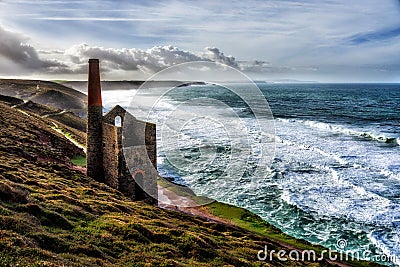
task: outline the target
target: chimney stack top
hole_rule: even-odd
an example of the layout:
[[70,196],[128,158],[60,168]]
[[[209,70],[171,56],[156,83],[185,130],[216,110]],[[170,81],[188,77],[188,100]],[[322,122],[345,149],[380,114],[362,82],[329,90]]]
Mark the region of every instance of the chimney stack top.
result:
[[97,59],[89,59],[89,63],[88,84],[88,106],[102,106],[101,89],[100,75],[99,66],[99,60]]

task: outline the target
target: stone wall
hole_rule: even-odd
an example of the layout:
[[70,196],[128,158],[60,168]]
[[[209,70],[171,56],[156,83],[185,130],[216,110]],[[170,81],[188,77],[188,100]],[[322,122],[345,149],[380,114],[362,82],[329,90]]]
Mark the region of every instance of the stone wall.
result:
[[[157,178],[156,131],[155,125],[137,120],[137,119],[120,106],[116,106],[104,116],[102,114],[102,103],[100,79],[99,64],[99,59],[89,59],[88,96],[87,131],[87,175],[100,182],[104,182],[111,187],[117,189],[127,196],[134,200],[143,200],[151,204],[158,205],[158,200]],[[115,119],[118,115],[121,119],[121,127],[115,127]]]
[[120,115],[121,119],[121,134],[124,138],[122,146],[137,146],[146,145],[146,152],[153,165],[156,170],[157,168],[157,160],[156,137],[156,126],[155,124],[138,120],[124,109],[118,105],[117,105],[103,117],[104,122],[110,124],[115,125],[115,118]]
[[156,134],[156,124],[146,122],[145,135],[145,142],[147,153],[148,156],[153,165],[156,171],[157,169],[157,153]]
[[130,177],[123,177],[126,179],[134,179],[135,183],[135,200],[143,200],[151,204],[158,205],[158,195],[157,180],[158,174],[154,167],[152,163],[149,159],[146,154],[146,147],[143,145],[141,146],[124,147],[124,156],[131,175]]
[[135,181],[135,198],[138,200],[143,200],[149,203],[156,205],[158,204],[158,197],[157,180],[158,174],[157,170],[156,137],[156,129],[155,124],[148,123],[138,120],[129,113],[126,113],[124,118],[123,139],[121,139],[122,143],[124,158],[129,168],[129,172]]
[[119,189],[118,175],[119,177],[118,170],[118,156],[119,152],[118,145],[117,127],[103,122],[103,165],[105,177],[105,183],[111,187],[115,189]]
[[120,191],[125,195],[131,198],[131,199],[138,200],[136,192],[136,185],[132,175],[128,169],[124,154],[124,150],[122,144],[122,129],[120,126],[118,129],[117,127],[118,139],[118,169],[119,191]]
[[118,115],[119,116],[121,117],[122,125],[120,126],[123,126],[123,123],[126,112],[127,114],[126,110],[121,107],[121,106],[118,105],[116,106],[106,114],[104,116],[103,121],[109,124],[114,125],[115,125],[115,119]]
[[[105,146],[105,150],[104,162],[108,161],[111,163],[105,163],[104,166],[106,174],[106,183],[113,187],[117,185],[119,191],[134,200],[143,200],[154,205],[158,205],[157,172],[156,130],[156,125],[138,120],[132,115],[119,106],[116,106],[103,117],[104,125],[106,125],[103,130]],[[115,127],[115,117],[121,116],[121,127]],[[117,162],[117,181],[115,181],[115,164],[112,162]],[[117,147],[114,150],[113,146]],[[114,155],[117,157],[116,161]]]
[[102,125],[102,106],[88,106],[87,123],[87,175],[92,178],[100,182],[104,182],[103,157],[103,148]]
[[156,125],[152,123],[142,121],[137,119],[129,113],[126,113],[124,120],[124,127],[123,138],[124,136],[123,145],[124,147],[139,146],[145,146],[146,148],[144,155],[148,154],[147,155],[156,170],[157,168],[157,161],[156,138]]

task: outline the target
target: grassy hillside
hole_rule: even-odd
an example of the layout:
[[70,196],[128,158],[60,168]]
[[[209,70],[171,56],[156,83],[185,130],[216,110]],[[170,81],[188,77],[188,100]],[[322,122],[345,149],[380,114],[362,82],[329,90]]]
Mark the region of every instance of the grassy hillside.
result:
[[82,145],[86,144],[86,120],[83,119],[75,115],[74,113],[59,109],[43,105],[30,101],[24,102],[23,100],[13,97],[0,95],[0,103],[7,105],[14,108],[18,111],[26,113],[35,118],[48,124],[51,128],[56,129],[61,133],[65,135],[69,136],[78,143]]
[[[31,100],[36,103],[63,110],[71,111],[80,116],[84,116],[85,112],[85,105],[86,95],[80,92],[61,84],[47,81],[28,80],[6,79],[0,79],[0,94],[3,95],[10,96],[22,99],[26,101]],[[40,88],[37,88],[38,84]]]
[[[86,177],[80,168],[74,165],[70,159],[84,156],[83,151],[75,146],[60,133],[54,130],[49,123],[48,118],[27,111],[20,111],[0,102],[0,266],[266,266],[335,266],[327,261],[315,263],[277,260],[277,255],[273,253],[273,261],[263,262],[257,261],[257,252],[267,245],[269,250],[278,250],[291,247],[282,242],[282,237],[304,248],[310,248],[309,244],[288,237],[247,211],[219,203],[215,203],[205,208],[225,219],[227,223],[219,223],[200,217],[150,206],[144,203],[131,201],[117,191]],[[373,265],[366,263],[351,263],[356,266],[363,265]],[[235,224],[248,229],[238,228]]]

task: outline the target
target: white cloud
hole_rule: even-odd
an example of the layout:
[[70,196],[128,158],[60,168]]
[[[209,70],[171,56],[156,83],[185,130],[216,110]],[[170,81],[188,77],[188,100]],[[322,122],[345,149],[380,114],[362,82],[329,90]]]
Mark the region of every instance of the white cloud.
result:
[[154,73],[168,67],[182,63],[196,61],[211,61],[225,64],[229,66],[238,68],[239,67],[233,56],[226,56],[217,48],[206,48],[204,52],[195,53],[187,51],[181,50],[178,48],[170,45],[166,46],[156,46],[146,50],[133,48],[129,49],[119,49],[99,47],[93,47],[86,44],[82,44],[73,46],[65,51],[65,54],[70,58],[71,62],[78,66],[86,63],[88,58],[101,58],[103,71],[121,70],[126,71],[140,71],[144,73]]
[[56,61],[47,60],[43,60],[39,58],[37,50],[33,47],[27,43],[29,39],[18,33],[13,32],[5,30],[0,25],[0,56],[28,70],[43,70],[52,71],[56,70],[61,67],[61,68],[66,66]]
[[38,55],[39,54],[43,54],[56,55],[56,54],[60,55],[65,53],[65,51],[61,50],[53,50],[49,51],[45,50],[37,50]]
[[229,66],[238,68],[239,67],[236,61],[235,62],[235,57],[231,56],[225,56],[218,48],[214,47],[208,47],[204,50],[206,50],[206,52],[202,53],[202,57],[209,60],[216,62],[225,64]]
[[[336,81],[346,79],[386,81],[398,80],[400,70],[398,66],[400,50],[398,33],[400,0],[331,0],[327,1],[309,0],[257,0],[224,2],[207,0],[203,1],[171,0],[154,2],[132,1],[55,1],[41,0],[37,2],[22,1],[0,1],[0,21],[12,28],[31,35],[39,43],[34,43],[38,60],[65,64],[68,68],[54,67],[49,70],[59,73],[82,74],[86,72],[86,58],[95,57],[102,59],[102,68],[110,78],[116,77],[121,78],[127,72],[152,73],[173,64],[196,60],[210,60],[225,63],[245,72],[258,73],[260,77],[294,78],[312,80]],[[357,37],[379,37],[369,42],[357,42]],[[21,47],[25,51],[35,59],[34,51]],[[56,52],[51,50],[68,50],[67,54]],[[75,45],[80,43],[94,44],[89,46]],[[47,73],[49,68],[40,68]],[[175,46],[163,46],[171,43]]]
[[[27,75],[32,73],[41,74],[45,73],[47,79],[85,79],[87,71],[87,60],[92,57],[101,59],[102,77],[106,79],[144,79],[157,72],[171,66],[182,63],[197,61],[210,61],[225,64],[240,70],[256,79],[278,80],[283,79],[302,79],[313,80],[332,81],[329,77],[333,75],[352,81],[375,81],[364,79],[365,73],[373,73],[372,78],[376,77],[390,81],[395,73],[392,69],[398,69],[398,65],[373,65],[354,67],[337,64],[331,67],[316,65],[295,65],[289,66],[277,65],[261,60],[242,60],[238,61],[232,56],[227,56],[217,47],[206,47],[203,51],[197,52],[182,50],[174,46],[155,46],[149,49],[125,48],[120,49],[91,46],[86,44],[74,45],[64,51],[60,50],[37,50],[33,47],[24,44],[28,39],[19,34],[7,31],[1,28],[3,38],[0,42],[0,55],[8,60],[0,62],[0,74],[5,75]],[[353,54],[353,58],[363,57],[362,50],[358,53]],[[394,53],[396,51],[382,48],[382,52]]]
[[101,21],[108,22],[106,21],[117,22],[150,22],[161,21],[165,21],[168,19],[150,18],[131,18],[111,17],[37,17],[36,20],[60,21]]
[[[155,46],[148,49],[127,48],[120,49],[91,46],[85,44],[75,45],[65,50],[46,50],[42,49],[38,50],[34,47],[28,44],[29,38],[17,33],[5,30],[0,26],[0,56],[13,63],[13,70],[28,73],[43,73],[59,75],[84,74],[87,72],[87,60],[90,58],[99,58],[101,62],[102,71],[106,73],[110,73],[135,71],[139,73],[148,74],[152,74],[168,67],[181,63],[197,61],[211,61],[224,64],[239,69],[241,68],[233,56],[227,56],[216,47],[207,47],[201,52],[193,52],[182,50],[171,45],[163,46]],[[9,74],[9,70],[6,63],[1,65],[0,73]],[[245,69],[250,67],[244,65]]]

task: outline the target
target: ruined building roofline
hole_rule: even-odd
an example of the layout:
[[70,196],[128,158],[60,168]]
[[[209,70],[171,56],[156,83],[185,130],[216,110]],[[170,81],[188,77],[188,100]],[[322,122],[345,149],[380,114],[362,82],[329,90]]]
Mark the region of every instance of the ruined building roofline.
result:
[[117,105],[115,106],[104,115],[105,118],[108,114],[109,115],[119,112],[120,113],[125,113],[127,112],[126,109],[125,109],[119,105]]

